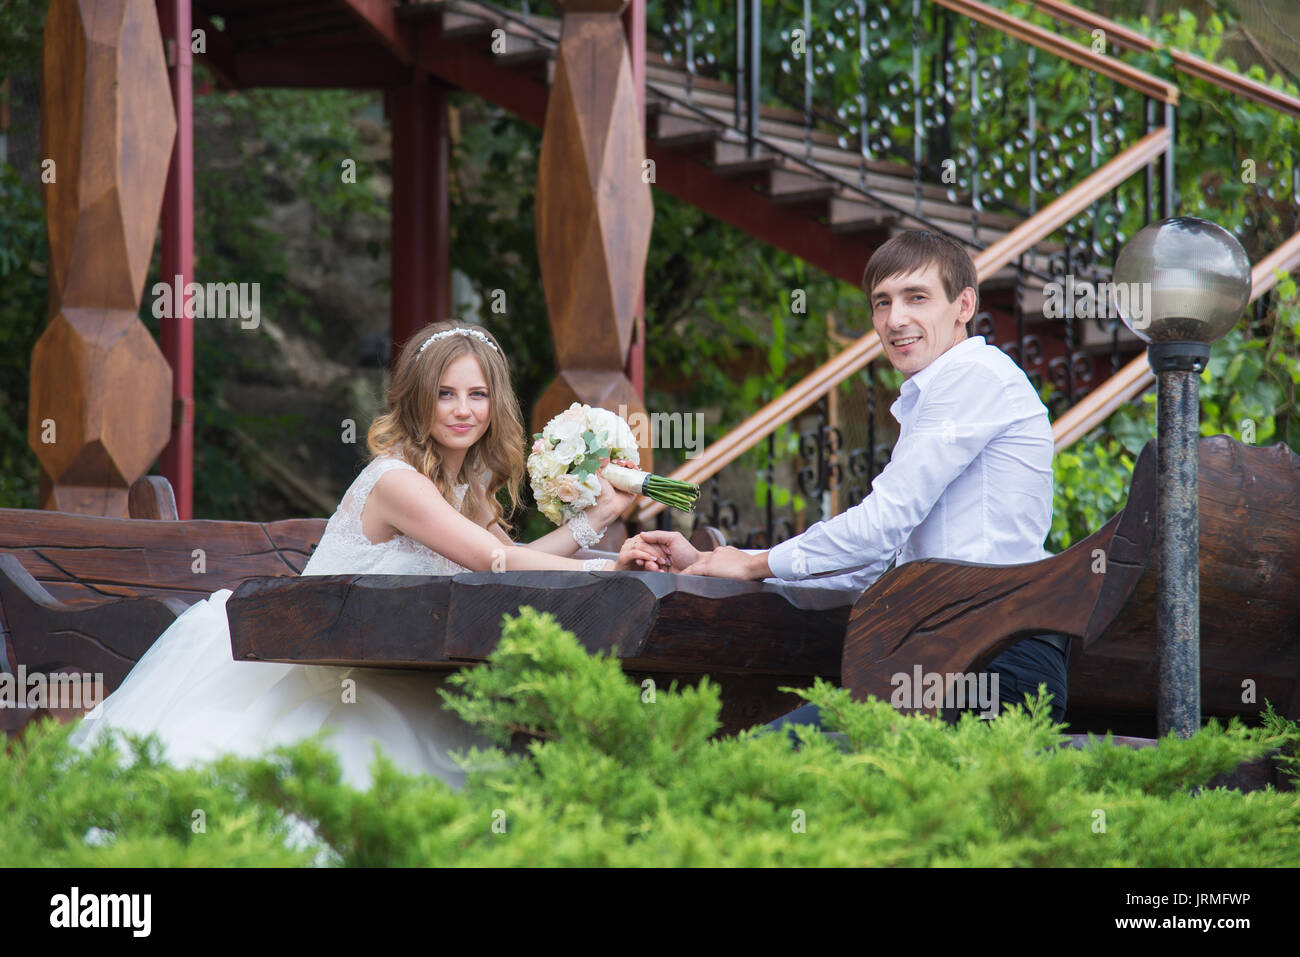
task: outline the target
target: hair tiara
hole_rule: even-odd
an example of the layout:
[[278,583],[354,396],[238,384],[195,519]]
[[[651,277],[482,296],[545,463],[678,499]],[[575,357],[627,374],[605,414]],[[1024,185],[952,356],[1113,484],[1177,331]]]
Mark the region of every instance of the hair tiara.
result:
[[431,335],[421,346],[417,353],[421,354],[433,341],[454,335],[471,336],[480,340],[490,346],[496,351],[500,351],[494,342],[480,330],[463,328],[448,329]]

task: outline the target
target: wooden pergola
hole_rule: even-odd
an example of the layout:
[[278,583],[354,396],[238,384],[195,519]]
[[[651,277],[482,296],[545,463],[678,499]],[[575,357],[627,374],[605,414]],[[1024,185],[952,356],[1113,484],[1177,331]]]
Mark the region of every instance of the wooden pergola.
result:
[[[179,518],[193,517],[193,317],[165,317],[157,344],[138,317],[157,228],[162,230],[161,277],[180,291],[194,281],[193,66],[199,55],[225,88],[274,87],[382,89],[392,130],[391,335],[394,355],[416,328],[451,315],[451,283],[448,241],[448,92],[472,73],[473,87],[514,82],[493,60],[510,54],[511,37],[459,36],[442,2],[319,0],[281,5],[240,0],[51,0],[44,37],[42,155],[54,160],[58,175],[44,186],[51,255],[49,326],[33,352],[29,440],[40,462],[42,508],[115,517],[128,515],[128,490],[161,453],[161,471],[175,489]],[[532,411],[536,427],[574,401],[644,413],[642,285],[653,212],[649,185],[640,178],[644,148],[644,0],[561,0],[563,33],[550,94],[534,105],[545,123],[537,184],[537,244],[558,369],[556,378]],[[238,277],[203,277],[208,281],[238,282]]]

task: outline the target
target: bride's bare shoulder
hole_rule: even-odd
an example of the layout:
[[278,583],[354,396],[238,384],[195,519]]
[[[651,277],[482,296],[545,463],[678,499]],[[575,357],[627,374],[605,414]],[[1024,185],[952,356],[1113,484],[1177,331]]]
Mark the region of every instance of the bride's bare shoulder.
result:
[[439,500],[443,498],[434,482],[421,472],[411,467],[390,467],[375,480],[371,494],[391,499],[394,495],[435,495]]

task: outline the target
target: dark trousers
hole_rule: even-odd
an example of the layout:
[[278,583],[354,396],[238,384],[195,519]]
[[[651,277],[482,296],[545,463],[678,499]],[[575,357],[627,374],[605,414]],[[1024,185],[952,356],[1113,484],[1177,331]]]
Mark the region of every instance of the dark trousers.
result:
[[[1056,645],[1035,637],[1018,642],[992,660],[984,671],[998,675],[999,712],[1010,704],[1024,705],[1026,694],[1036,698],[1039,683],[1045,684],[1052,697],[1050,712],[1054,722],[1063,722],[1067,701],[1067,677],[1069,645],[1063,653]],[[767,724],[764,728],[775,731],[786,728],[794,741],[793,725],[805,724],[822,729],[820,709],[811,704],[806,704]],[[977,707],[961,710],[942,710],[943,720],[954,724],[966,710],[978,714]]]

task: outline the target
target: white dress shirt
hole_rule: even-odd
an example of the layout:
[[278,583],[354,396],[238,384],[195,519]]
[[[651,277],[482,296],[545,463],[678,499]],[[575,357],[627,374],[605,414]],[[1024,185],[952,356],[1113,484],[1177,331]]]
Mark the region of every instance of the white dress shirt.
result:
[[876,580],[896,555],[898,564],[929,558],[998,565],[1034,562],[1045,557],[1044,542],[1051,525],[1053,436],[1047,411],[1022,370],[1005,353],[976,336],[961,341],[905,381],[890,411],[900,424],[900,434],[889,463],[873,481],[871,492],[861,503],[773,547],[768,553],[769,565],[777,580],[796,582],[801,586],[862,592]]

